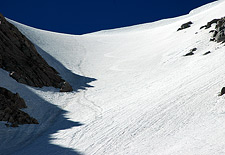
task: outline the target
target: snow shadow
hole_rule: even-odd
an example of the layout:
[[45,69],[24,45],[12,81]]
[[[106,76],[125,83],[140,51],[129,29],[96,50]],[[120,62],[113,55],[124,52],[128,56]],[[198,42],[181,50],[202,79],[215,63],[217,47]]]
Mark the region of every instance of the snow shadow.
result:
[[86,90],[87,88],[94,87],[89,84],[89,83],[98,79],[82,76],[74,73],[70,70],[69,70],[61,63],[49,54],[39,47],[40,46],[35,45],[35,47],[40,55],[44,58],[47,63],[55,69],[56,69],[57,72],[59,72],[60,76],[65,80],[70,83],[70,84],[73,88],[74,91],[77,92],[80,90]]
[[55,144],[54,136],[56,134],[61,130],[69,129],[78,127],[83,125],[82,123],[69,120],[64,116],[68,111],[63,110],[57,106],[50,103],[39,96],[35,92],[33,88],[17,82],[9,76],[9,73],[1,69],[0,70],[0,86],[8,89],[14,93],[18,92],[20,96],[24,99],[28,107],[28,108],[22,110],[28,113],[32,117],[36,118],[40,124],[37,125],[33,124],[27,125],[21,125],[17,128],[7,128],[4,124],[4,122],[0,122],[0,154],[3,155],[11,154],[22,155],[50,155],[54,154],[55,155],[80,155],[81,153],[76,150],[68,148]]

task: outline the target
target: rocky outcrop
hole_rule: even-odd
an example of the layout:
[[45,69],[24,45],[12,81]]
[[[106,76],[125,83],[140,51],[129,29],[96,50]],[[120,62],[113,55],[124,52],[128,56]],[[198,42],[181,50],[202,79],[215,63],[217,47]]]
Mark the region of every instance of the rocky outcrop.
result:
[[194,51],[198,50],[196,49],[198,48],[192,48],[194,49],[190,49],[190,51],[186,54],[183,56],[189,56],[194,55]]
[[20,110],[21,108],[25,108],[27,107],[24,100],[20,97],[18,93],[15,94],[4,88],[0,87],[0,121],[5,121],[11,124],[6,124],[6,126],[17,127],[22,124],[38,124],[38,122],[35,118],[31,117],[26,113]]
[[176,31],[178,31],[191,27],[191,24],[194,24],[190,21],[181,25],[181,27]]
[[218,42],[225,41],[225,18],[222,18],[219,20],[218,21],[215,28],[216,29],[213,35],[213,37],[216,39],[214,40]]
[[206,29],[210,28],[212,25],[213,24],[217,23],[219,19],[214,19],[212,20],[205,25],[199,28],[201,29],[205,28]]
[[1,20],[0,27],[0,67],[9,72],[11,77],[17,81],[24,84],[35,87],[52,86],[56,88],[59,88],[65,91],[72,91],[72,87],[60,77],[55,69],[48,65],[46,61],[39,55],[34,46],[15,26],[10,23],[0,14],[0,22]]
[[207,25],[201,27],[200,29],[204,28],[207,29],[211,27],[213,25],[211,24],[216,24],[215,29],[210,31],[209,33],[212,33],[212,39],[211,37],[210,41],[223,42],[225,42],[225,17],[224,17],[220,19],[214,19],[211,21],[207,23]]

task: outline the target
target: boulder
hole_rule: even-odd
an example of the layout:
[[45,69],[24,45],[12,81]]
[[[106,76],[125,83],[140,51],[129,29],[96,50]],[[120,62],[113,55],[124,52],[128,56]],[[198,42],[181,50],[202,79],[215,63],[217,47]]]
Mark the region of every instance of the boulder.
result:
[[220,95],[223,96],[221,95],[225,94],[225,88],[224,86],[221,90]]
[[178,31],[191,27],[191,24],[194,24],[190,21],[181,25],[181,27],[176,31]]

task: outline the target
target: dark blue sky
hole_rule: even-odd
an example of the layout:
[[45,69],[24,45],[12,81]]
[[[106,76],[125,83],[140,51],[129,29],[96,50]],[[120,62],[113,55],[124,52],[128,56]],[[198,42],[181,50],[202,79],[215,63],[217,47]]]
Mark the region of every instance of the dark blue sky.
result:
[[133,25],[155,21],[161,19],[178,16],[186,14],[191,10],[204,4],[215,1],[215,0],[144,0],[53,0],[40,0],[36,1],[28,0],[3,0],[0,4],[0,12],[5,16],[9,18],[24,24],[34,27],[47,30],[72,34],[82,34],[101,30],[121,27]]

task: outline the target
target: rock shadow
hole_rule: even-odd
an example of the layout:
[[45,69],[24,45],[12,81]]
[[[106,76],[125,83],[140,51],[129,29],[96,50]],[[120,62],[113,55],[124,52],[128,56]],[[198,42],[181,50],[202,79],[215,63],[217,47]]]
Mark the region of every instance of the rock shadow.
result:
[[0,154],[3,155],[11,154],[24,155],[52,155],[50,154],[59,155],[65,154],[68,155],[80,155],[81,153],[76,150],[68,148],[52,143],[53,135],[61,130],[82,126],[83,124],[79,122],[72,121],[65,117],[67,111],[63,110],[57,106],[50,103],[36,94],[34,89],[30,87],[23,84],[17,83],[14,79],[10,78],[8,72],[4,71],[5,70],[0,69],[0,86],[8,89],[14,93],[18,92],[25,101],[27,105],[27,109],[21,109],[29,114],[38,120],[40,124],[36,125],[33,124],[29,125],[21,125],[17,128],[7,128],[4,124],[4,122],[0,122]]

